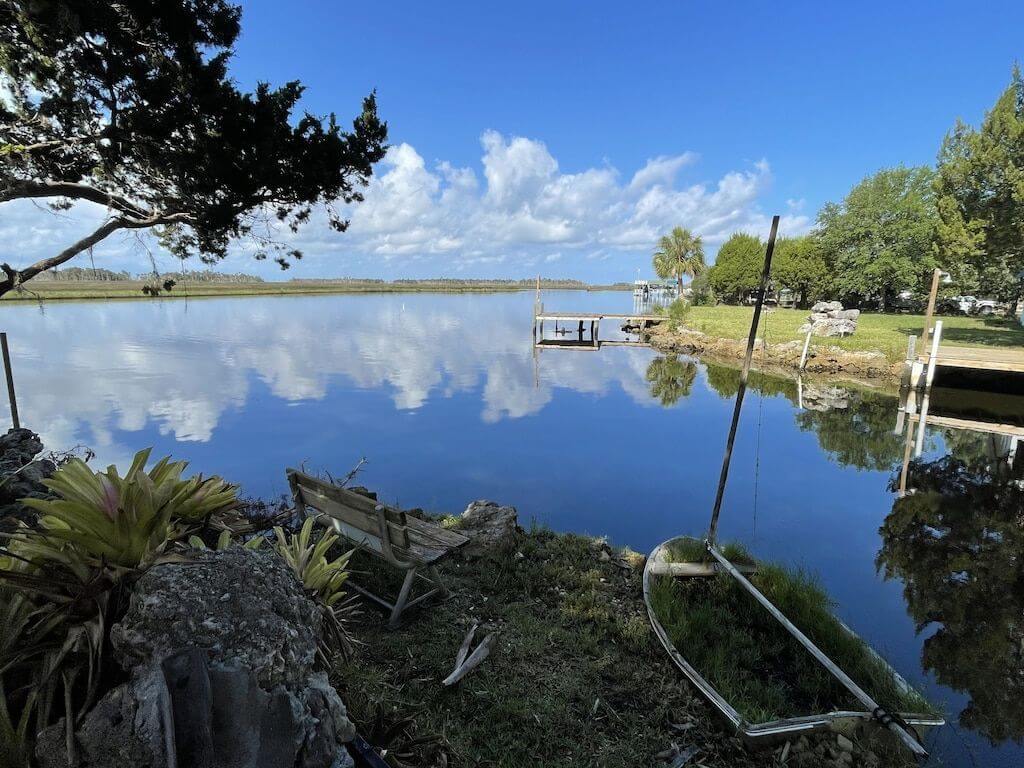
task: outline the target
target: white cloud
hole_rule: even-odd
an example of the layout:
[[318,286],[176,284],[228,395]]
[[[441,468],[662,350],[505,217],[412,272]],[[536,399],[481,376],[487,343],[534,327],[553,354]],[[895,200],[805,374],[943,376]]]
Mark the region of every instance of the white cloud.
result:
[[[712,249],[737,230],[765,234],[769,220],[758,204],[773,180],[769,164],[763,159],[713,180],[680,185],[679,175],[698,161],[694,152],[652,157],[626,180],[615,167],[603,166],[566,174],[542,141],[487,131],[481,137],[481,175],[471,167],[457,167],[446,161],[430,163],[408,142],[393,146],[378,167],[362,202],[347,211],[352,223],[347,233],[339,235],[315,218],[295,236],[284,230],[279,236],[310,256],[303,274],[345,272],[337,257],[349,257],[349,263],[370,258],[398,264],[435,260],[435,274],[479,264],[502,264],[505,271],[542,262],[559,253],[564,265],[574,257],[607,258],[613,255],[647,255],[658,236],[674,226],[685,226],[701,235]],[[18,261],[51,253],[60,245],[96,226],[105,212],[89,203],[76,206],[72,219],[59,219],[22,202],[0,205],[0,239],[13,251],[0,257]],[[108,254],[112,266],[143,272],[147,263],[129,255],[132,242],[115,238],[95,249],[99,259]],[[789,235],[806,231],[811,223],[795,201],[790,201],[782,229]],[[255,267],[242,243],[223,268],[250,271]],[[166,255],[160,259],[164,269],[178,266]],[[331,267],[319,258],[332,256]]]

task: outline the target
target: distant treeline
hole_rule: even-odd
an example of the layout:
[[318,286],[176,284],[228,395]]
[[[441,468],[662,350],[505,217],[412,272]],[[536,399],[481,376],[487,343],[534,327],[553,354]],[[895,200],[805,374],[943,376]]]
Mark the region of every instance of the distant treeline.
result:
[[[526,288],[535,287],[537,278],[515,279],[473,279],[451,278],[401,279],[389,281],[371,278],[293,278],[288,282],[297,283],[340,284],[351,285],[386,285],[453,288],[468,287],[488,287],[493,286],[509,288]],[[555,279],[541,278],[540,287],[549,289],[556,288],[585,289],[591,285],[583,281],[574,279]],[[616,283],[613,287],[632,287],[625,283]]]
[[99,281],[103,282],[116,281],[128,281],[134,278],[126,271],[117,272],[100,268],[96,269],[80,267],[69,267],[61,270],[56,269],[44,271],[35,277],[34,281]]
[[134,276],[126,271],[115,272],[104,268],[70,267],[63,269],[55,269],[42,272],[34,279],[38,281],[73,282],[151,281],[158,282],[172,280],[176,283],[261,283],[265,281],[260,277],[242,273],[223,273],[210,270],[162,273],[157,276],[152,273],[145,273]]

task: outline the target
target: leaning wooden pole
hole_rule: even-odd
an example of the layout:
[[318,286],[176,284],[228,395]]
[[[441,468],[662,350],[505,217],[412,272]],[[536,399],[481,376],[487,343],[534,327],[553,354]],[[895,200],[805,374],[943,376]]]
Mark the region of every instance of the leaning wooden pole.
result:
[[737,430],[748,378],[756,336],[770,272],[772,259],[780,217],[776,215],[772,220],[771,229],[767,245],[765,258],[751,325],[736,399],[713,510],[708,533],[708,542],[715,543],[717,528]]
[[2,350],[2,357],[5,371],[12,421],[14,429],[19,429],[20,425],[12,369],[6,332],[0,332],[0,350]]

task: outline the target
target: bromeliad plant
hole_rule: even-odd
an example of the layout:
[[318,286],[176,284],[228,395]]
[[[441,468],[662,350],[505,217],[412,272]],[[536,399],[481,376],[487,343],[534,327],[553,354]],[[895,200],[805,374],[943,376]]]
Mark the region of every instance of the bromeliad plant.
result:
[[322,653],[326,658],[332,650],[347,655],[352,649],[352,641],[345,627],[344,615],[352,610],[352,603],[343,600],[345,593],[342,588],[349,575],[348,564],[355,550],[349,550],[332,560],[327,556],[339,537],[330,531],[325,531],[318,541],[312,542],[313,517],[307,517],[298,533],[289,536],[280,526],[273,529],[276,537],[275,549],[302,583],[305,589],[320,601],[324,607],[325,632]]
[[107,632],[123,602],[119,594],[134,576],[169,555],[169,546],[216,520],[230,528],[229,513],[237,506],[236,488],[218,477],[181,479],[187,463],[164,458],[146,472],[150,449],[139,451],[123,478],[113,465],[104,472],[94,472],[79,458],[67,462],[45,483],[57,499],[24,499],[22,503],[40,513],[37,527],[22,525],[12,533],[0,534],[0,758],[0,765],[27,765],[31,737],[62,714],[72,731],[93,702],[99,689]]
[[162,554],[169,543],[185,536],[189,530],[214,514],[232,509],[237,505],[237,488],[216,477],[204,479],[201,474],[185,480],[180,477],[188,463],[162,458],[148,473],[143,470],[152,449],[146,449],[137,453],[130,468],[123,478],[112,464],[105,472],[93,472],[81,459],[72,459],[44,483],[59,499],[25,499],[22,503],[40,513],[40,535],[28,534],[22,537],[24,544],[38,557],[60,559],[63,549],[70,547],[91,565],[127,569],[145,568]]
[[334,606],[344,595],[342,586],[348,577],[348,563],[354,551],[350,550],[333,560],[328,559],[327,554],[340,537],[327,530],[316,543],[311,542],[312,535],[313,517],[307,517],[297,535],[287,536],[281,527],[275,527],[276,549],[302,583],[305,589],[315,594],[328,606]]

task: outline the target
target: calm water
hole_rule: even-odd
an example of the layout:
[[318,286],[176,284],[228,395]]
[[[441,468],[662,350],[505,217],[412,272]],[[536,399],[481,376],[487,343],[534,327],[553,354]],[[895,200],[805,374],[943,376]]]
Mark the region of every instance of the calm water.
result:
[[[601,535],[644,552],[675,534],[700,535],[706,528],[738,377],[733,370],[659,356],[649,349],[607,348],[597,352],[545,350],[535,359],[529,339],[532,293],[503,295],[397,295],[153,301],[2,306],[0,323],[10,336],[23,423],[40,432],[49,448],[85,443],[97,451],[97,462],[124,464],[140,446],[192,461],[195,469],[224,475],[259,497],[285,493],[284,467],[300,464],[342,475],[364,455],[369,461],[359,480],[398,504],[456,513],[477,497],[498,500],[555,529]],[[805,567],[817,573],[837,601],[837,613],[943,707],[954,726],[932,734],[933,765],[1020,766],[1024,717],[1020,489],[1004,456],[1008,445],[972,433],[930,432],[923,464],[914,466],[907,487],[921,489],[900,499],[889,487],[903,463],[903,439],[893,435],[897,398],[859,391],[822,393],[786,379],[758,379],[745,407],[722,519],[722,537],[744,540],[756,555]],[[630,311],[630,293],[546,293],[547,309]]]

